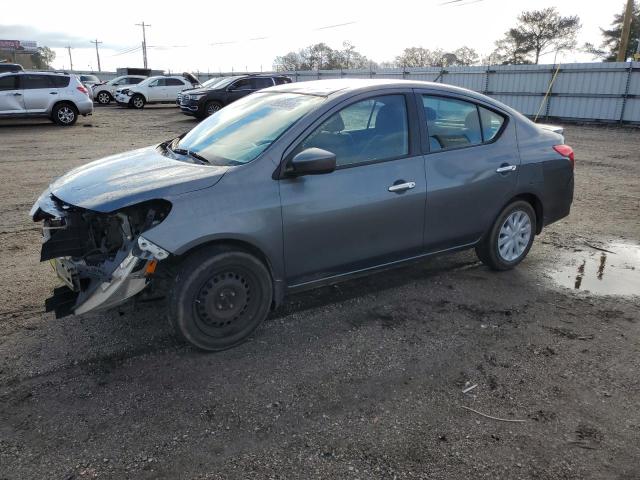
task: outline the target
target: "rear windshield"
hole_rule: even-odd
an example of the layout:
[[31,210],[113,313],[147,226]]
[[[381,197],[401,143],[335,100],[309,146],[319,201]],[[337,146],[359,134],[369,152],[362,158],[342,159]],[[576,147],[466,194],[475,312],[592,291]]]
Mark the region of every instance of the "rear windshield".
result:
[[23,69],[21,65],[15,64],[4,64],[0,63],[0,73],[9,72],[13,72],[22,71]]

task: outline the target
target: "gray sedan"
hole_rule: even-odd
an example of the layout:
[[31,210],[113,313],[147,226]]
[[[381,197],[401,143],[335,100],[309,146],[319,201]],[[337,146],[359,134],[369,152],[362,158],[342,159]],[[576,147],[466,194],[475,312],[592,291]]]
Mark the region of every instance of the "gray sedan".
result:
[[161,144],[91,162],[54,181],[30,210],[33,220],[45,222],[41,261],[52,259],[63,283],[45,303],[58,317],[112,307],[154,284],[158,277],[171,278],[167,294],[170,318],[180,336],[204,350],[222,350],[243,342],[288,293],[327,284],[445,252],[474,248],[481,260],[493,270],[511,269],[525,258],[535,237],[545,226],[568,215],[572,204],[574,155],[560,134],[538,126],[507,106],[469,90],[427,82],[355,80],[329,80],[281,85],[260,91],[227,106],[184,135]]

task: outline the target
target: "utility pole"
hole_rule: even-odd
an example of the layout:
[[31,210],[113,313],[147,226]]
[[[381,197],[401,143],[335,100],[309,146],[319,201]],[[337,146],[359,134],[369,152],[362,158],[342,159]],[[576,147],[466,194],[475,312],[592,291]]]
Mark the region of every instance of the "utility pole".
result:
[[142,45],[143,59],[144,67],[146,70],[147,66],[147,49],[146,36],[146,32],[145,27],[149,27],[152,25],[148,24],[145,24],[143,20],[141,24],[135,24],[136,26],[140,26],[142,27],[143,39]]
[[97,60],[98,67],[98,71],[101,72],[101,68],[100,61],[98,45],[104,42],[100,41],[97,40],[99,39],[97,39],[94,41],[90,41],[90,43],[94,43],[95,44]]
[[69,46],[65,47],[67,48],[70,62],[70,70],[73,71],[73,65],[71,51],[71,47]]
[[624,16],[623,25],[619,48],[617,56],[617,61],[622,62],[626,61],[626,56],[629,40],[631,27],[631,23],[633,14],[633,8],[634,0],[627,0],[627,2]]

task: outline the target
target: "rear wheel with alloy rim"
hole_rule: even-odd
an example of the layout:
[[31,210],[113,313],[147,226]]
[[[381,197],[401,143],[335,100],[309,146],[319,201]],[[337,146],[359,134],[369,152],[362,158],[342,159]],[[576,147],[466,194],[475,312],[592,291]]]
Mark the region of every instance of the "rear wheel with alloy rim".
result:
[[143,96],[139,94],[137,94],[133,96],[133,97],[130,101],[130,105],[137,109],[142,109],[145,105],[145,100]]
[[96,97],[96,98],[99,104],[104,105],[108,105],[111,101],[111,95],[106,91],[100,91]]
[[184,339],[198,348],[211,351],[224,350],[244,342],[266,317],[270,309],[272,298],[272,286],[271,277],[266,267],[259,259],[245,252],[218,247],[215,251],[202,250],[188,257],[183,263],[174,281],[169,299],[170,319],[178,334]]
[[52,120],[56,123],[63,126],[69,126],[74,124],[77,120],[78,112],[74,105],[67,103],[62,103],[55,106],[52,111],[51,116]]
[[527,201],[519,200],[507,206],[501,213],[493,224],[491,229],[476,247],[476,252],[481,261],[494,270],[507,270],[513,268],[525,258],[532,245],[536,230],[536,216],[532,207]]

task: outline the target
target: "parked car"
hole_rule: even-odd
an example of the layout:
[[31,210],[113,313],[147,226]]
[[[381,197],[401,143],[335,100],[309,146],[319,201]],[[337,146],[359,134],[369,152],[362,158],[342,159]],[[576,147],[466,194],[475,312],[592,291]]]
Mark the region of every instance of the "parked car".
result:
[[121,89],[133,86],[138,84],[148,77],[141,75],[124,75],[115,78],[107,82],[97,84],[92,87],[93,93],[93,97],[100,105],[108,105],[114,98],[117,89]]
[[171,76],[167,75],[150,77],[134,86],[116,90],[116,102],[120,105],[140,109],[149,103],[174,103],[179,93],[183,90],[200,85],[198,81],[194,76],[184,74]]
[[0,62],[0,73],[12,72],[16,72],[23,71],[23,67],[19,64],[11,63]]
[[79,79],[83,85],[89,89],[98,84],[101,83],[100,79],[95,75],[85,74],[82,74],[78,75]]
[[224,80],[229,77],[214,77],[204,82],[201,86],[188,89],[181,91],[178,95],[176,99],[176,103],[179,107],[184,94],[200,88],[211,88],[218,83]]
[[195,116],[199,118],[204,118],[216,112],[225,106],[253,92],[276,85],[291,83],[291,79],[283,75],[243,75],[241,76],[227,77],[216,83],[207,87],[191,90],[187,94],[186,92],[181,95],[180,104],[181,111],[187,115]]
[[280,304],[287,293],[308,289],[445,252],[474,248],[481,261],[495,270],[508,270],[522,262],[542,228],[570,214],[574,182],[574,154],[561,135],[541,128],[510,107],[470,90],[435,83],[395,80],[323,80],[282,85],[264,90],[230,104],[184,135],[153,146],[105,158],[76,169],[52,183],[30,210],[33,221],[44,221],[41,261],[55,259],[56,270],[66,286],[56,289],[45,307],[59,316],[112,307],[146,288],[158,272],[172,280],[168,296],[168,314],[179,335],[204,350],[220,350],[239,344],[253,332],[272,307]]
[[79,115],[87,116],[93,113],[93,103],[89,96],[87,88],[83,86],[75,75],[55,73],[35,72],[22,72],[0,74],[0,118],[15,117],[47,117],[60,125],[67,126],[75,123]]

